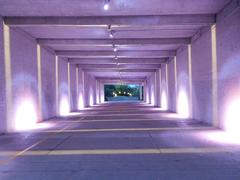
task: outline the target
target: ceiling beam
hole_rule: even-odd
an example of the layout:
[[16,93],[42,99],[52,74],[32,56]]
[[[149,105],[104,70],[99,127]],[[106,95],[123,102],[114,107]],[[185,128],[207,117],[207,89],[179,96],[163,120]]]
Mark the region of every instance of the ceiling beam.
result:
[[58,56],[65,57],[113,57],[114,59],[115,55],[115,54],[119,57],[172,57],[176,55],[176,51],[172,50],[169,51],[165,50],[160,50],[156,51],[156,50],[154,51],[119,51],[115,52],[111,51],[56,51],[56,55]]
[[134,73],[138,73],[149,72],[156,72],[156,70],[154,69],[83,69],[84,72],[127,72],[132,73],[130,72]]
[[177,44],[181,45],[184,44],[188,44],[192,41],[191,40],[190,38],[131,38],[127,39],[39,39],[37,40],[38,44],[43,45],[113,45],[111,44],[120,45],[126,45],[145,44],[157,44],[161,45],[172,44]]
[[13,26],[17,26],[46,25],[110,25],[108,24],[115,25],[138,25],[142,26],[146,25],[149,26],[184,25],[202,25],[206,26],[215,23],[215,16],[211,14],[190,14],[186,15],[150,15],[128,16],[95,16],[87,17],[83,16],[77,17],[79,16],[69,17],[5,17],[4,20],[7,25]]
[[[96,77],[96,80],[103,81],[112,81],[119,80],[119,77],[104,77],[106,78],[100,77]],[[124,77],[120,79],[122,80],[137,81],[143,81],[146,79],[144,78],[131,78],[133,77],[129,78]]]
[[79,65],[77,66],[83,69],[106,69],[104,68],[109,69],[157,69],[161,68],[161,65],[159,64],[118,64],[120,65],[114,64],[90,64],[92,65],[86,64],[81,64],[83,65]]
[[83,58],[70,58],[69,61],[70,63],[75,64],[116,64],[116,62],[120,63],[121,64],[161,64],[166,63],[168,62],[168,58],[119,58],[116,60],[113,58]]

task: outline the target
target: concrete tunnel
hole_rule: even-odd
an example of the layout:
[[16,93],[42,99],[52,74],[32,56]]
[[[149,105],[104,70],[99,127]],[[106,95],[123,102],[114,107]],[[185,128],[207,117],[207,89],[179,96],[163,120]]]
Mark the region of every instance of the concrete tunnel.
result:
[[[112,0],[66,1],[0,0],[0,147],[0,179],[60,179],[99,179],[151,179],[193,179],[197,177],[201,179],[239,179],[240,144],[240,0],[203,0],[199,1],[179,0],[168,1],[164,0]],[[106,102],[104,95],[104,86],[109,84],[134,84],[142,87],[140,100],[135,102]],[[36,163],[40,171],[34,171]],[[222,161],[221,168],[217,165]],[[181,166],[176,163],[181,162]]]

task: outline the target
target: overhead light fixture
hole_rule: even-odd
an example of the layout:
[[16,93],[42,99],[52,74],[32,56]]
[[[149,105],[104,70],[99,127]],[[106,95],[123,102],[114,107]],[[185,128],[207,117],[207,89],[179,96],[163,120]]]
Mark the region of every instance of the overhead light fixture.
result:
[[104,7],[105,12],[106,11],[110,9],[109,8],[110,0],[105,0]]
[[112,29],[109,34],[109,37],[112,38],[113,38],[113,34]]
[[111,25],[108,25],[108,30],[110,33],[111,29]]
[[114,44],[113,46],[113,51],[116,52],[117,52],[117,48]]
[[109,33],[109,37],[111,38],[115,37],[114,36],[115,31],[113,29],[112,31],[112,26],[110,25],[109,24],[107,30]]

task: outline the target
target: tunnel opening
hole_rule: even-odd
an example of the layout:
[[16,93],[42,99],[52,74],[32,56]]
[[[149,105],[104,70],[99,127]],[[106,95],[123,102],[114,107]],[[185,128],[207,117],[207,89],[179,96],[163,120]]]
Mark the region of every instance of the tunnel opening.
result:
[[130,84],[106,84],[108,85],[104,85],[104,97],[105,101],[118,102],[140,101],[143,101],[143,87],[142,85]]

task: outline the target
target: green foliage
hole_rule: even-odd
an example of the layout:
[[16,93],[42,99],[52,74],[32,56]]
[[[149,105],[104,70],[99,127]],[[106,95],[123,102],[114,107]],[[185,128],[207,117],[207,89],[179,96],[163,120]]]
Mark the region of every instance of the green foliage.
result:
[[104,85],[105,97],[105,101],[107,98],[108,97],[114,97],[115,95],[120,96],[132,96],[139,97],[140,95],[140,88],[142,88],[142,86],[136,85]]

